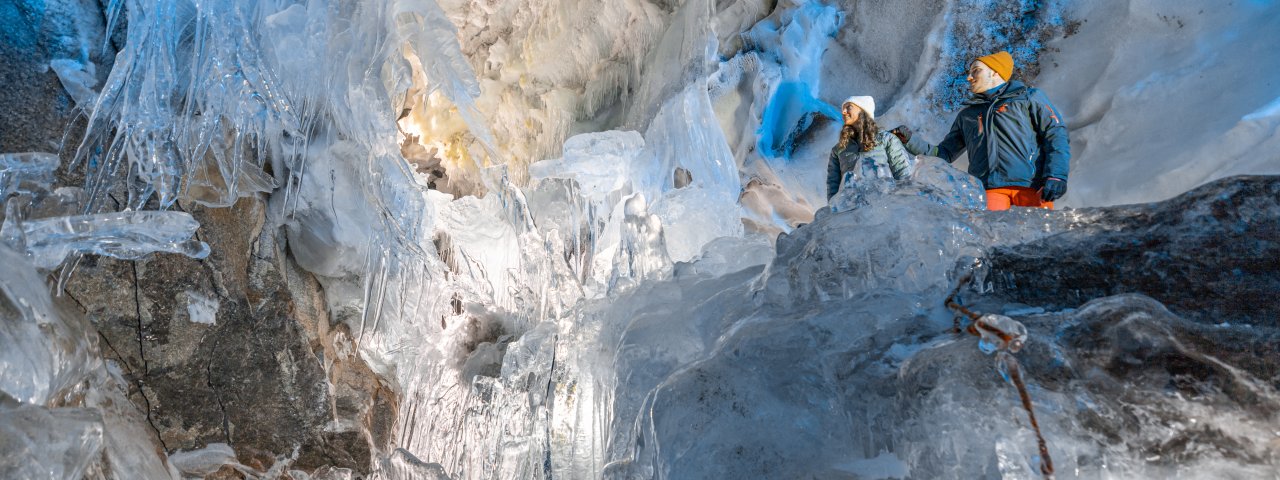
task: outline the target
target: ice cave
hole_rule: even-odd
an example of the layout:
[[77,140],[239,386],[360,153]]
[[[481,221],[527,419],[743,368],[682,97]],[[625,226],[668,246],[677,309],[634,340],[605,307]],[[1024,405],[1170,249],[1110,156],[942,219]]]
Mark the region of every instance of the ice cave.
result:
[[[610,479],[1280,479],[1280,1],[1264,0],[2,0],[0,18],[0,479]],[[1039,179],[1069,186],[1053,207],[988,210],[990,158],[1000,141],[1044,145],[1043,117],[1030,137],[1008,137],[988,112],[964,156],[909,154],[896,176],[846,176],[828,199],[829,168],[839,147],[955,140],[969,107],[1000,103],[1015,81],[1052,100],[1052,124],[1069,136],[1069,176]],[[884,129],[874,142],[852,136],[850,110]],[[992,72],[1005,82],[999,91],[975,89]],[[1005,66],[974,59],[1008,51]]]

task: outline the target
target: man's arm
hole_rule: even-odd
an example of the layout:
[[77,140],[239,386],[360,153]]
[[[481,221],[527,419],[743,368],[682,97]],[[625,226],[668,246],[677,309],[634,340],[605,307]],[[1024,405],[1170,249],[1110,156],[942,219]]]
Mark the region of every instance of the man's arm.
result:
[[1037,172],[1038,176],[1037,180],[1043,180],[1050,177],[1066,181],[1068,177],[1070,156],[1068,132],[1060,114],[1041,91],[1035,91],[1031,98],[1030,115],[1037,134],[1037,139],[1045,156],[1045,163],[1041,172]]
[[830,155],[827,172],[827,197],[829,201],[838,191],[841,179],[840,178],[840,173],[839,160],[836,152],[834,149]]
[[905,145],[907,151],[915,155],[924,155],[938,157],[950,163],[954,162],[957,157],[964,152],[966,146],[959,116],[953,122],[949,132],[940,144],[933,146],[916,135],[909,136]]

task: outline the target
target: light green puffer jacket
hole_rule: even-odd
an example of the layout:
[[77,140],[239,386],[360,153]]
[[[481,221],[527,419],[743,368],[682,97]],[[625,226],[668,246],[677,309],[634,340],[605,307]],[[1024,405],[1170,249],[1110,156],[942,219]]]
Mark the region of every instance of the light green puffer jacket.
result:
[[908,177],[910,166],[909,154],[896,136],[886,131],[880,131],[877,145],[868,151],[861,151],[860,145],[852,142],[842,150],[837,150],[838,145],[832,149],[829,159],[827,181],[827,198],[829,199],[837,193],[847,174],[854,174],[856,179],[887,177],[886,166],[894,179],[902,179]]

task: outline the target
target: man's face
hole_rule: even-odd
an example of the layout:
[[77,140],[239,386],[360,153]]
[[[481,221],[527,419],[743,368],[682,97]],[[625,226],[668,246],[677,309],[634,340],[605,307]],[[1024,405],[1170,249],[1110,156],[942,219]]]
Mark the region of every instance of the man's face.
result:
[[970,66],[966,80],[969,82],[969,88],[972,93],[979,93],[984,92],[1002,83],[1003,81],[996,72],[980,61],[973,61]]

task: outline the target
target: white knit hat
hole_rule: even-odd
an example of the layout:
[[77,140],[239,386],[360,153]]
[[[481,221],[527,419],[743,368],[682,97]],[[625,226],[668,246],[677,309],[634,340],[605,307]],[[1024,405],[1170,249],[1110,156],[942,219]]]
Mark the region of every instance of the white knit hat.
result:
[[872,96],[851,96],[844,101],[843,104],[852,103],[860,108],[874,120],[875,118],[875,102]]

